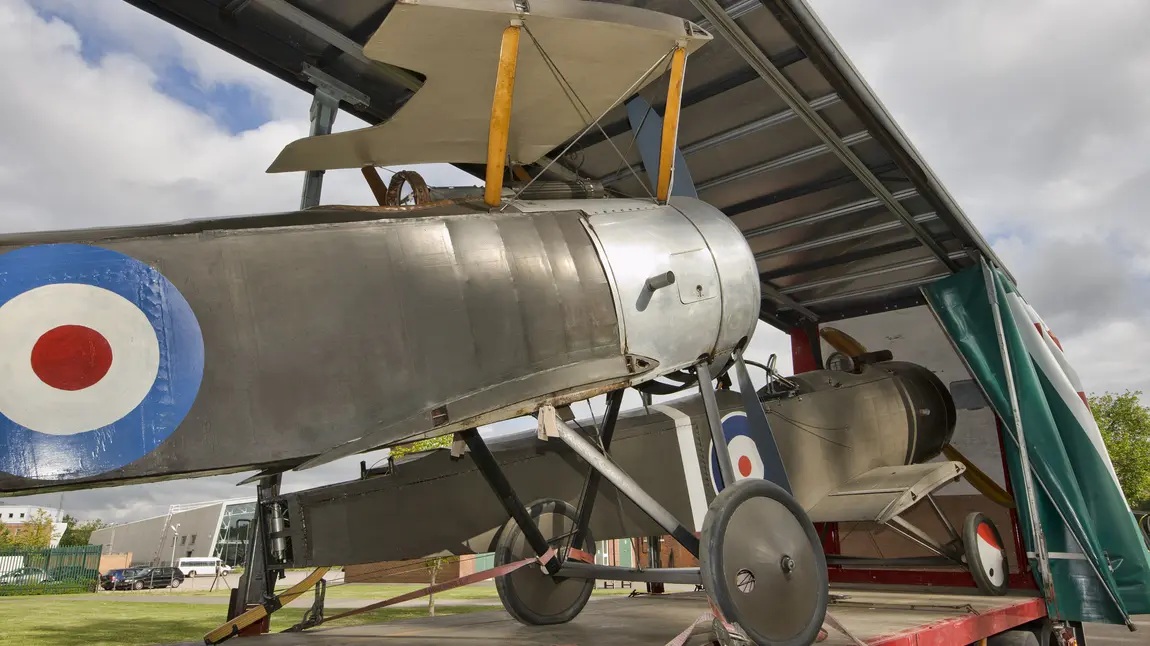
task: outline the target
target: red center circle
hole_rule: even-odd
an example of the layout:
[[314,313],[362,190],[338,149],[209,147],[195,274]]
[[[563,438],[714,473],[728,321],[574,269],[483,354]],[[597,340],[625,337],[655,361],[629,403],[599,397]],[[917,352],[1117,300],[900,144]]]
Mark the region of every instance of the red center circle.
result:
[[749,477],[752,472],[752,463],[748,456],[744,455],[739,457],[738,462],[738,467],[740,474],[744,477]]
[[47,385],[60,390],[73,391],[85,389],[99,382],[108,372],[112,363],[112,350],[106,338],[98,332],[88,327],[77,325],[64,325],[52,329],[42,335],[35,344],[31,353],[31,366],[36,375]]

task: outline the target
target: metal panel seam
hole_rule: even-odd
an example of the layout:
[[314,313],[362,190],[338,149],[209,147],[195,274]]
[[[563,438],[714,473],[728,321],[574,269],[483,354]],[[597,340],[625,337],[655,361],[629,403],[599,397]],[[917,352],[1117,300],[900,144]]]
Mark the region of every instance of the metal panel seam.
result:
[[605,250],[586,213],[583,211],[579,220],[590,238],[595,249],[611,290],[612,301],[615,307],[619,336],[619,344],[620,352],[624,355],[628,355],[626,327],[623,308],[620,298],[619,291],[614,272],[611,266]]

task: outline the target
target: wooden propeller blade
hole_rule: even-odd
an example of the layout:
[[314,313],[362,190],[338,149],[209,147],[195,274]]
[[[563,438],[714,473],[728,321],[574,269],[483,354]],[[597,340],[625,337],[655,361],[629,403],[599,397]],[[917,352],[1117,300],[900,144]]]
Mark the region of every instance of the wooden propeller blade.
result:
[[836,328],[830,327],[822,327],[820,330],[820,336],[830,345],[838,351],[849,357],[855,357],[867,353],[867,349],[855,339],[846,333]]
[[962,462],[966,468],[964,478],[978,491],[997,505],[1007,508],[1015,508],[1015,502],[1008,492],[997,484],[991,477],[977,467],[965,456],[955,448],[949,444],[943,447],[943,452],[949,460]]

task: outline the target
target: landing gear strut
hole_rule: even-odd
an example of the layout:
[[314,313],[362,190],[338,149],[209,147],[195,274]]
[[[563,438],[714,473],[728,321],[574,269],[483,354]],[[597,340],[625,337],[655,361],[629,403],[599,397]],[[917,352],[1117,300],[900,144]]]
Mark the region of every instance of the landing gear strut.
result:
[[[579,509],[560,500],[545,500],[523,505],[475,428],[461,433],[472,458],[510,517],[497,538],[496,566],[554,551],[557,555],[538,567],[527,567],[495,580],[500,597],[507,612],[524,625],[563,624],[575,618],[585,606],[597,579],[703,585],[724,622],[760,646],[813,644],[825,619],[829,595],[826,562],[818,536],[807,514],[784,487],[764,479],[735,480],[719,420],[709,365],[702,361],[696,368],[699,389],[708,408],[709,431],[719,459],[722,479],[727,485],[709,507],[699,536],[679,521],[617,465],[608,454],[622,391],[610,393],[608,409],[597,437],[588,438],[559,418],[554,420],[558,438],[592,467]],[[701,568],[633,568],[593,564],[595,545],[588,525],[600,478],[606,480],[700,560]],[[741,355],[735,361],[742,368]]]

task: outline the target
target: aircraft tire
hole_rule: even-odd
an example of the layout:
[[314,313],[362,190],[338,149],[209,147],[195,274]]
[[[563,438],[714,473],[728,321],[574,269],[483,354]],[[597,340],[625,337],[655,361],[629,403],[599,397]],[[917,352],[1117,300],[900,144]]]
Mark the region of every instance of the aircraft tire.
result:
[[963,529],[963,547],[966,564],[980,591],[989,596],[1004,596],[1009,588],[1009,566],[1004,542],[994,523],[986,516],[980,512],[973,512],[965,518]]
[[757,646],[807,646],[815,642],[825,618],[829,597],[829,587],[826,560],[817,532],[804,510],[785,490],[769,480],[744,479],[725,489],[710,504],[701,533],[700,565],[703,585],[727,621],[736,625]]
[[[496,588],[503,606],[514,619],[526,625],[551,625],[569,622],[583,610],[595,587],[595,579],[555,578],[546,573],[541,566],[529,565],[507,575],[495,578]],[[567,545],[569,533],[573,531],[578,519],[578,511],[565,501],[554,499],[542,499],[528,505],[528,511],[551,546],[561,549]],[[495,567],[536,556],[514,519],[509,519],[499,533],[495,550]],[[594,539],[588,530],[583,545],[576,547],[593,555],[596,550]]]

